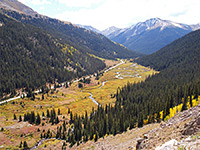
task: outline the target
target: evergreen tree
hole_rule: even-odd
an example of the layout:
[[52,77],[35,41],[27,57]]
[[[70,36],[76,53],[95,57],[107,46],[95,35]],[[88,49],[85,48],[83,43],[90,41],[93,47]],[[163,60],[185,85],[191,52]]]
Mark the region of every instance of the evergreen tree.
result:
[[22,120],[21,114],[19,117],[19,122],[23,121]]
[[60,110],[58,107],[58,115],[61,115]]
[[24,141],[23,145],[23,149],[26,150],[28,150],[29,149],[28,145],[26,141]]
[[24,114],[24,122],[27,121],[27,116],[28,115]]
[[138,127],[143,127],[143,116],[141,112],[140,111],[138,118]]
[[94,141],[96,142],[98,140],[99,136],[99,134],[97,130],[96,132]]
[[78,88],[82,88],[83,86],[83,84],[79,83],[78,84]]
[[46,115],[48,119],[50,116],[50,114],[48,108],[47,110],[47,115]]
[[41,119],[39,113],[37,113],[36,124],[37,125],[39,125],[41,123]]
[[22,148],[22,142],[21,140],[19,147],[20,148]]
[[55,122],[55,124],[58,124],[59,123],[59,119],[57,115]]
[[15,114],[13,116],[14,120],[18,119],[17,118]]
[[182,111],[187,110],[187,97],[185,95],[182,108],[181,112]]
[[70,113],[70,124],[74,123],[73,122],[73,115],[71,111]]
[[192,96],[190,94],[190,106],[192,107],[193,106],[192,101]]
[[69,107],[68,110],[68,114],[71,112]]
[[68,84],[67,82],[65,87],[68,88],[69,87]]
[[29,120],[31,124],[35,123],[36,117],[35,116],[35,112],[33,111],[31,111],[31,115],[30,120]]

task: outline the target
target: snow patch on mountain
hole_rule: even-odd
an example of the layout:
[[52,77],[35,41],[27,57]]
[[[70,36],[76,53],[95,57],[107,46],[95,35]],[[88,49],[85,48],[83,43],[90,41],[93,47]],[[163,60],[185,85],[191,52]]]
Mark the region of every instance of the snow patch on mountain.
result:
[[139,34],[145,31],[154,29],[159,28],[160,28],[160,31],[164,30],[164,29],[169,27],[176,28],[181,28],[185,30],[191,29],[191,27],[185,24],[176,23],[168,20],[162,20],[159,18],[154,18],[147,20],[144,22],[140,22],[135,25],[132,26],[125,31],[126,34],[127,32],[131,31],[133,32],[132,35],[133,36],[137,34]]
[[109,34],[114,34],[115,36],[119,34],[119,33],[123,31],[123,29],[118,28],[114,26],[113,26],[111,27],[110,27],[100,32],[104,35],[107,36],[111,35]]
[[85,29],[98,33],[101,33],[101,31],[91,26],[87,25],[84,25],[78,24],[76,25],[82,28],[86,28]]

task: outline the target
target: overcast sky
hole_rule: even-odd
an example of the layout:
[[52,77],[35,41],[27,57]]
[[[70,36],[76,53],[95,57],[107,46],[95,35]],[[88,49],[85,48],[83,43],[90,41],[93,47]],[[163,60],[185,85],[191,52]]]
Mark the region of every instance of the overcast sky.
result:
[[200,23],[200,0],[18,0],[21,2],[32,8],[39,13],[45,15],[62,20],[71,22],[75,24],[90,25],[100,30],[102,30],[111,26],[115,26],[121,28],[128,27],[138,22],[144,21],[148,19],[158,17],[162,19],[175,21],[176,22],[190,24],[195,24]]

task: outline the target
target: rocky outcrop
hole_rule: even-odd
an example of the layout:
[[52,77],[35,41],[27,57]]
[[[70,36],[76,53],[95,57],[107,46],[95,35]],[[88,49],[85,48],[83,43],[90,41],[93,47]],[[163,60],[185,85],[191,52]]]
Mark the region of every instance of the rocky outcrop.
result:
[[200,112],[197,117],[191,121],[185,124],[183,131],[182,129],[182,134],[185,135],[191,135],[199,131],[200,133]]
[[145,134],[137,140],[136,150],[145,149],[168,150],[173,149],[186,148],[190,148],[198,145],[200,150],[200,106],[199,104],[198,106],[177,114],[172,118],[165,122],[160,123],[160,127],[150,131]]
[[158,147],[154,150],[178,150],[182,149],[187,150],[199,150],[200,148],[200,138],[199,136],[195,136],[193,137],[191,136],[187,138],[183,140],[182,139],[179,143],[177,140],[173,139],[165,143],[161,146]]

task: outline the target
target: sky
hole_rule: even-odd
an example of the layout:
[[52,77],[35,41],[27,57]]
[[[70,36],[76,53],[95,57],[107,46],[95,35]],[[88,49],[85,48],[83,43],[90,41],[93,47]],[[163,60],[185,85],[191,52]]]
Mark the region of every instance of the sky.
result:
[[169,20],[180,23],[191,24],[195,24],[200,23],[200,0],[17,0],[30,7],[39,13],[47,16],[76,24],[86,25],[90,25],[100,30],[103,30],[109,27],[114,26],[121,28],[125,28],[137,23],[142,22],[148,19],[157,17],[165,20]]

